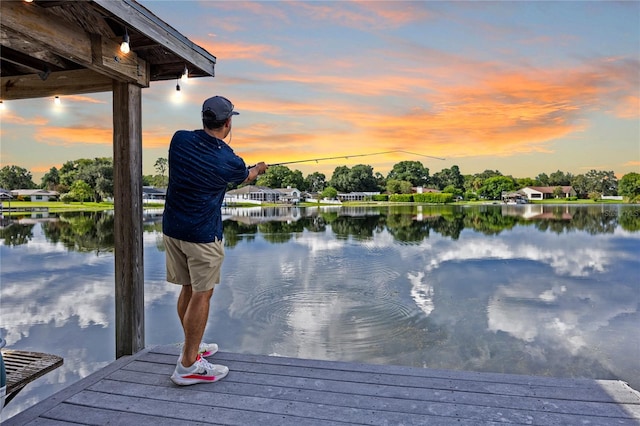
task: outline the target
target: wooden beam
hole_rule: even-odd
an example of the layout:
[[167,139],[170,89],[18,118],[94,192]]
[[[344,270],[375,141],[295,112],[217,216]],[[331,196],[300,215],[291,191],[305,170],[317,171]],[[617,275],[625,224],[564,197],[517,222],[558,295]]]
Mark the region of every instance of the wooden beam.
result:
[[144,283],[143,248],[142,169],[141,88],[136,85],[114,81],[113,86],[113,125],[114,137],[113,141],[114,159],[114,227],[115,253],[115,294],[116,342],[116,358],[137,353],[145,347],[144,322]]
[[142,87],[149,87],[149,69],[147,63],[131,51],[125,54],[120,51],[120,44],[109,39],[101,37],[97,35],[91,35],[92,43],[93,65],[98,71],[111,76],[115,80],[130,82]]
[[182,58],[192,67],[194,66],[200,69],[205,75],[215,76],[215,69],[216,57],[211,54],[201,47],[195,44],[137,2],[128,0],[117,1],[109,0],[93,0],[92,2],[135,28],[140,33],[160,44],[169,51]]
[[[31,62],[37,63],[44,62],[50,65],[55,69],[56,67],[63,69],[67,67],[67,62],[57,55],[25,39],[20,35],[3,26],[0,29],[0,34],[2,41],[2,58],[6,60],[11,57],[17,58],[28,64]],[[38,71],[43,70],[40,65]]]
[[34,74],[15,77],[1,77],[0,96],[1,100],[11,100],[70,95],[111,91],[113,87],[113,79],[93,71],[83,69],[70,71],[53,72],[43,81],[38,74]]
[[133,52],[126,54],[119,52],[119,44],[115,41],[85,32],[82,28],[62,20],[47,10],[24,2],[10,1],[1,1],[0,6],[0,24],[13,32],[23,39],[38,45],[62,57],[117,80],[135,83],[143,87],[149,87],[148,65]]

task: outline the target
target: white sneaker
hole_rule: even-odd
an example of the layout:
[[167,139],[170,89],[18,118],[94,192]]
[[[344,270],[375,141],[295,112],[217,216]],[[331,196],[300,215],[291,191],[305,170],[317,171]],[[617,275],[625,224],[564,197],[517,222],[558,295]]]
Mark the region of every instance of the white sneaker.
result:
[[212,364],[207,361],[199,355],[198,356],[195,363],[189,367],[183,367],[180,361],[177,364],[171,379],[176,385],[190,385],[200,383],[213,383],[225,377],[229,371],[228,367],[222,365]]
[[202,342],[199,346],[199,354],[203,357],[208,357],[214,355],[218,350],[219,349],[217,344],[213,343],[206,343]]
[[[203,357],[208,357],[213,355],[217,352],[219,348],[217,344],[213,343],[206,343],[202,342],[199,346],[198,354],[202,356]],[[184,347],[184,343],[177,344],[181,349]],[[181,352],[179,360],[181,360],[182,354]]]

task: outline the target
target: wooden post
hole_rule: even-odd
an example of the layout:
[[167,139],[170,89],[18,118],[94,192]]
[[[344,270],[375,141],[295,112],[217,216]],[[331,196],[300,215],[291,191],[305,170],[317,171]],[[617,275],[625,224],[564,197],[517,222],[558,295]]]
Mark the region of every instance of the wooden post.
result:
[[142,141],[141,118],[141,88],[136,85],[113,80],[113,108],[114,192],[115,286],[116,358],[126,355],[131,355],[143,349],[145,344],[144,333],[144,293],[142,191]]

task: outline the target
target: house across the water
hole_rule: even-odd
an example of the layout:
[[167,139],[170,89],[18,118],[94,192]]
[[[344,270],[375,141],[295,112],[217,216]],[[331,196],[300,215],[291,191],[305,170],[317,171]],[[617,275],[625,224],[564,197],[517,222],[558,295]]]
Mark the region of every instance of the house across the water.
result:
[[60,193],[56,191],[52,191],[41,189],[18,189],[11,191],[11,195],[15,200],[24,199],[28,199],[33,202],[40,201],[58,201]]
[[[574,190],[572,186],[546,186],[542,187],[536,186],[528,186],[521,189],[520,191],[527,195],[528,200],[538,200],[558,198],[563,198],[576,197],[577,195],[576,191]],[[560,187],[560,191],[556,190]]]

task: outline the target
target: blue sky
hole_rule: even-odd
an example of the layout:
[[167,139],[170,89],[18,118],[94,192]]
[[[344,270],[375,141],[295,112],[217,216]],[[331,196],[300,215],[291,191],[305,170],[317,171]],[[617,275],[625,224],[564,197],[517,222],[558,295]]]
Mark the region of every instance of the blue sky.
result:
[[[433,173],[457,164],[464,175],[491,169],[516,177],[530,177],[559,170],[579,175],[592,169],[613,171],[619,176],[640,170],[640,2],[556,1],[551,2],[347,1],[290,2],[272,1],[148,1],[139,3],[217,57],[216,76],[181,82],[180,100],[176,100],[175,82],[158,82],[143,90],[143,174],[153,174],[156,159],[165,156],[174,130],[200,128],[199,112],[203,99],[219,93],[231,99],[241,114],[234,118],[231,146],[251,164],[261,160],[268,163],[399,150],[446,158],[440,161],[402,153],[291,165],[305,174],[320,171],[329,176],[338,165],[368,164],[385,175],[397,161],[419,160]],[[5,102],[1,125],[1,165],[16,164],[31,171],[37,183],[44,172],[69,160],[112,155],[111,122],[111,93],[63,97],[61,106],[54,110],[51,98]]]

